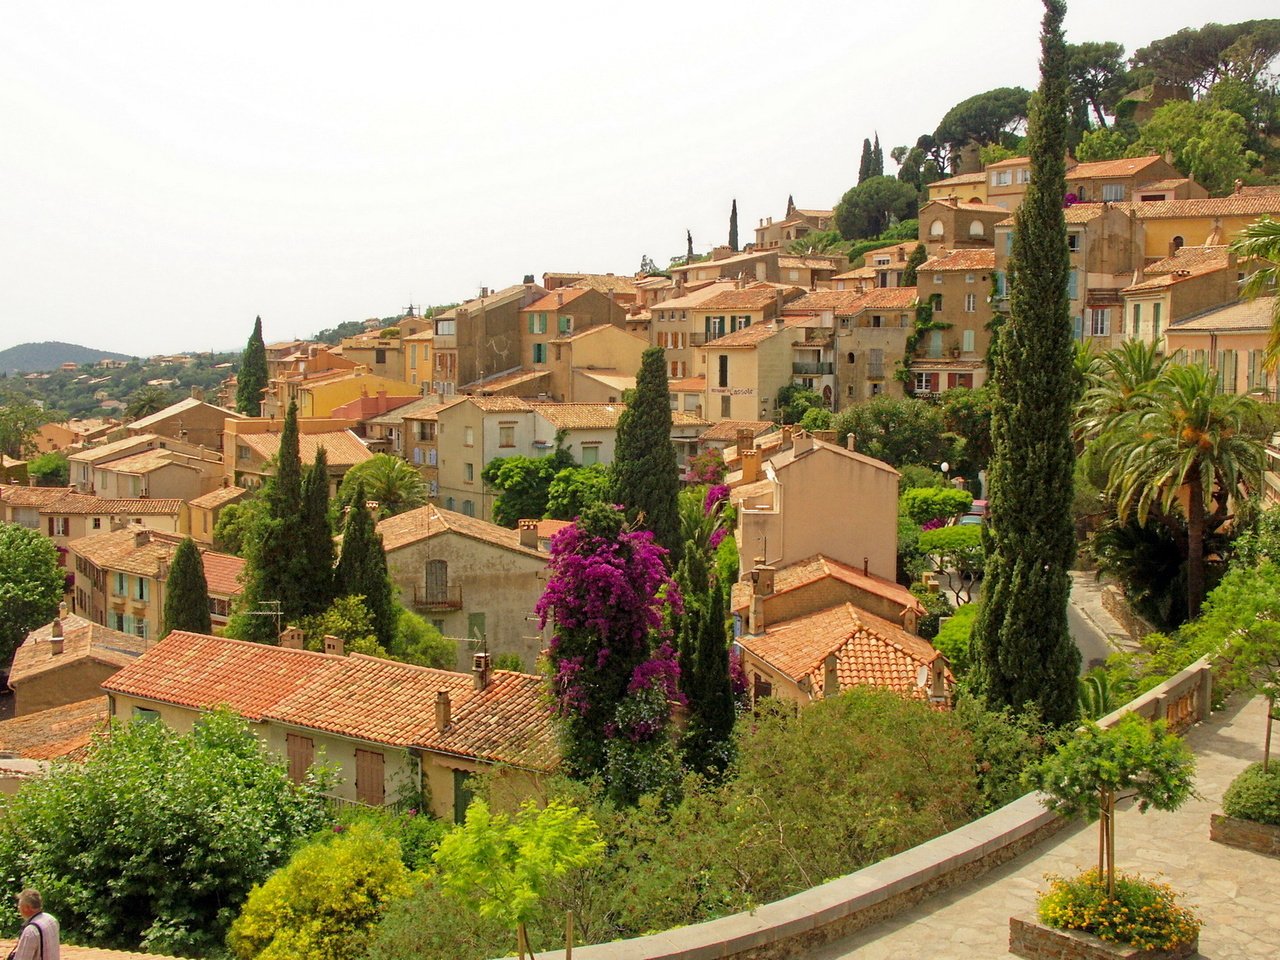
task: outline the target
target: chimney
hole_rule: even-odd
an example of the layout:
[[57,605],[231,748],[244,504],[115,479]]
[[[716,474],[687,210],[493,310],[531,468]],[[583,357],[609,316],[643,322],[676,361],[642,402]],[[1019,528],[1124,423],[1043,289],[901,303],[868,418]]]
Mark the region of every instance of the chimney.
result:
[[290,625],[278,635],[278,645],[283,648],[300,650],[304,648],[304,639],[305,635],[303,630],[296,626]]
[[752,483],[760,478],[760,450],[750,449],[741,452],[740,456],[742,467],[742,483]]
[[62,654],[64,646],[64,636],[62,620],[57,618],[52,622],[50,635],[51,643],[51,654],[58,655]]
[[135,548],[139,548],[148,544],[151,540],[151,532],[146,529],[139,529],[134,531],[134,544]]
[[791,425],[784,425],[781,432],[782,436],[780,447],[781,450],[789,449],[792,443],[792,429]]
[[1233,183],[1233,194],[1238,194],[1242,193],[1244,185],[1242,179],[1236,178]]
[[793,449],[796,456],[807,452],[813,449],[813,437],[803,430],[798,430],[793,435]]
[[534,519],[522,519],[518,521],[519,541],[521,546],[527,548],[536,550],[538,547],[538,521]]
[[200,401],[204,401],[205,397],[205,393],[204,389],[198,386],[193,386],[190,392],[191,398]]
[[451,703],[450,696],[447,690],[441,690],[437,692],[435,707],[435,724],[437,733],[443,733],[448,730],[451,724]]
[[853,433],[849,433],[846,438],[846,448],[851,451],[856,451],[856,435]]
[[914,607],[908,607],[904,612],[902,616],[903,628],[907,632],[918,636],[919,613]]
[[816,430],[813,433],[814,439],[831,444],[836,444],[838,439],[838,435],[837,431],[828,429]]
[[474,690],[483,691],[488,685],[491,666],[491,656],[486,652],[473,654],[473,680]]
[[332,635],[325,635],[323,639],[325,653],[340,656],[345,656],[345,648],[343,639]]
[[736,444],[739,453],[746,450],[751,450],[755,448],[753,431],[748,428],[739,428],[736,432]]
[[753,636],[763,633],[765,629],[764,597],[753,595],[750,600],[748,616],[748,634]]
[[775,578],[775,568],[765,563],[763,558],[756,558],[755,565],[750,573],[753,587],[753,595],[768,596],[774,592]]
[[834,652],[827,655],[824,662],[823,698],[832,697],[838,695],[840,691],[837,669],[837,658]]

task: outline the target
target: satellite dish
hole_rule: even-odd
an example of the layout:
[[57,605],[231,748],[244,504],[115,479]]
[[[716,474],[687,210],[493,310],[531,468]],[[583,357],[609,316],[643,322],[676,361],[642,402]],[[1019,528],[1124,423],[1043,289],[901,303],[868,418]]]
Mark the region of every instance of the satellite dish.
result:
[[918,687],[923,689],[929,685],[929,670],[927,666],[921,665],[917,672],[916,682]]

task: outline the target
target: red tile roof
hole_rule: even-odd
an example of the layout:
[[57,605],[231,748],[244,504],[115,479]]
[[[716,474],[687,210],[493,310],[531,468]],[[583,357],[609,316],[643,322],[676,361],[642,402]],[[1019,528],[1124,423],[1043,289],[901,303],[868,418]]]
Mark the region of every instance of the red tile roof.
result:
[[708,340],[704,345],[705,348],[752,348],[784,330],[784,324],[772,321],[764,321],[755,323],[712,340]]
[[994,270],[995,266],[995,252],[993,248],[955,250],[930,259],[918,267],[920,272],[964,271]]
[[435,536],[451,532],[501,548],[545,559],[545,555],[520,544],[519,532],[476,518],[429,505],[380,520],[376,531],[382,536],[384,549],[388,553]]
[[961,174],[940,180],[933,181],[926,186],[931,189],[936,187],[984,183],[986,178],[984,172],[975,172],[973,173]]
[[213,509],[237,501],[247,494],[248,490],[232,485],[228,485],[214,490],[190,501],[191,506],[204,509]]
[[1066,172],[1067,181],[1087,179],[1118,178],[1133,176],[1163,159],[1159,155],[1151,155],[1142,157],[1080,163]]
[[771,286],[762,287],[754,286],[738,290],[723,291],[704,301],[696,308],[700,310],[757,310],[765,308],[778,302],[780,298],[784,301],[801,293],[799,288],[786,288]]
[[1153,263],[1145,268],[1145,273],[1151,276],[1183,270],[1199,271],[1219,268],[1228,264],[1230,253],[1229,247],[1225,245],[1208,245],[1206,246],[1184,246],[1176,251],[1170,256]]
[[28,714],[0,722],[0,753],[33,760],[82,759],[94,734],[106,729],[108,720],[108,702],[105,696],[100,695],[88,699]]
[[[920,602],[910,591],[893,581],[872,575],[822,555],[817,555],[776,570],[774,578],[774,592],[768,596],[777,596],[831,578],[889,600],[903,608],[923,613],[924,609]],[[746,580],[733,584],[731,612],[746,609],[750,603],[752,584]],[[733,495],[736,500],[742,488],[738,488]]]
[[242,558],[232,555],[201,549],[201,557],[206,579],[208,591],[211,596],[230,597],[238,596],[243,589],[242,576],[246,563]]
[[1140,219],[1188,219],[1230,216],[1255,217],[1280,214],[1280,194],[1252,195],[1236,194],[1228,197],[1199,199],[1139,202],[1128,204],[1130,211]]
[[30,632],[14,653],[9,679],[11,684],[20,684],[33,677],[78,661],[89,660],[109,666],[123,667],[133,662],[146,649],[146,642],[134,635],[113,630],[73,614],[62,616],[63,646],[62,653],[54,655],[51,642],[53,621]]
[[669,382],[668,386],[669,392],[676,393],[700,393],[705,391],[706,385],[706,376],[698,376],[696,377],[689,377]]
[[754,438],[777,430],[779,426],[771,421],[754,421],[722,420],[698,436],[698,440],[702,442],[736,442],[739,430],[749,430]]
[[1272,319],[1275,315],[1276,297],[1268,296],[1245,300],[1212,308],[1172,324],[1168,329],[1168,333],[1189,332],[1250,332],[1271,330]]
[[587,288],[563,287],[548,293],[528,306],[521,309],[520,313],[533,312],[554,312],[558,309],[568,305],[588,292]]
[[[303,464],[313,463],[318,448],[325,447],[329,467],[349,467],[370,459],[373,455],[355,433],[349,430],[299,434],[299,453]],[[237,434],[237,442],[249,447],[266,461],[278,455],[281,436],[278,432],[256,434]]]

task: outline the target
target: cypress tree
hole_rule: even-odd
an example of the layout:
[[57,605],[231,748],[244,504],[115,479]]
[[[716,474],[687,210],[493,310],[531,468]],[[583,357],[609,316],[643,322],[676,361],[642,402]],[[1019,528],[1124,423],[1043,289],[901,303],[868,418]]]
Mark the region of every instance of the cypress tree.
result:
[[301,507],[301,541],[299,550],[305,572],[305,594],[301,605],[305,613],[316,614],[323,612],[333,600],[333,573],[335,553],[329,514],[329,486],[327,472],[327,456],[324,448],[320,446],[302,484]]
[[262,332],[262,323],[259,315],[255,320],[254,328],[244,351],[237,376],[236,411],[255,418],[261,414],[262,391],[268,386],[268,376],[265,347]]
[[686,262],[689,263],[693,262],[694,258],[693,242],[692,239],[691,230],[687,230],[687,247]]
[[883,151],[880,144],[877,131],[874,137],[874,142],[872,148],[872,160],[870,170],[871,176],[884,176],[884,160]]
[[732,202],[731,212],[729,224],[729,245],[731,249],[736,252],[739,248],[738,223],[738,214],[735,197]]
[[991,462],[984,596],[974,629],[975,676],[980,690],[991,705],[1018,708],[1033,701],[1049,723],[1064,724],[1077,720],[1077,675],[1081,657],[1069,634],[1066,613],[1070,582],[1067,571],[1076,551],[1071,516],[1074,451],[1070,434],[1075,387],[1067,281],[1069,267],[1063,207],[1068,98],[1067,55],[1062,30],[1065,0],[1044,0],[1040,89],[1031,102],[1028,139],[1033,177],[1015,217],[1015,234],[1010,265],[1010,317],[1001,330],[995,369],[996,398],[992,424],[994,455]]
[[901,286],[906,287],[912,287],[917,285],[917,270],[927,259],[927,252],[924,244],[918,244],[908,259],[902,275]]
[[703,774],[714,775],[723,772],[730,756],[732,734],[736,713],[729,671],[729,655],[725,611],[725,598],[722,586],[717,579],[706,596],[706,613],[699,617],[698,643],[693,666],[693,679],[688,692],[691,716],[684,742],[686,762],[691,768]]
[[357,484],[354,501],[349,510],[344,530],[343,542],[336,575],[336,593],[340,596],[363,596],[365,605],[372,617],[377,641],[389,650],[393,643],[396,620],[396,611],[387,569],[382,537],[377,531],[366,503],[362,484]]
[[165,586],[165,595],[161,636],[167,636],[171,631],[178,630],[207,634],[212,633],[208,588],[200,552],[192,538],[186,536],[178,546],[173,556]]
[[794,200],[792,195],[788,195],[786,212],[786,216],[790,217],[793,212],[794,212],[795,208]]
[[864,182],[871,175],[873,161],[872,150],[872,145],[869,139],[864,138],[859,166],[858,180],[858,184]]
[[678,501],[679,469],[671,436],[672,422],[664,350],[658,346],[644,350],[634,398],[619,418],[615,450],[613,501],[626,508],[630,519],[653,532],[656,542],[668,550],[667,569],[674,569],[679,562],[682,549]]

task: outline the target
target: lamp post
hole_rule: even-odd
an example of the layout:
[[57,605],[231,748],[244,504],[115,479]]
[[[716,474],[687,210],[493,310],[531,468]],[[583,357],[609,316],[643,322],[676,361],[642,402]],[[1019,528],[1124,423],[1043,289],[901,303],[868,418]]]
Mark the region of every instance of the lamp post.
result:
[[940,462],[940,468],[944,475],[944,479],[949,485],[949,476],[950,464],[946,461]]

